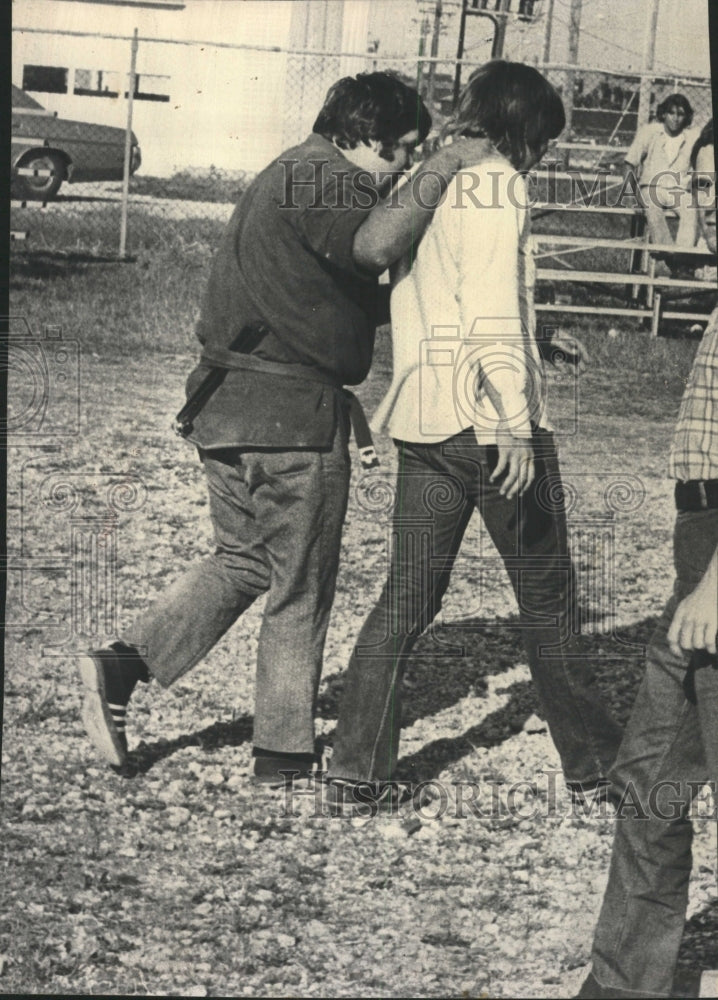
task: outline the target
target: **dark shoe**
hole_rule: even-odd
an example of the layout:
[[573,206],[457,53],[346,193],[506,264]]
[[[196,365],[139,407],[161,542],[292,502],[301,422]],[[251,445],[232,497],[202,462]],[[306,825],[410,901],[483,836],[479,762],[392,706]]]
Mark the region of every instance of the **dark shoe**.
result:
[[608,995],[600,984],[596,980],[592,973],[590,973],[584,981],[579,991],[575,996],[575,1000],[604,1000]]
[[256,748],[253,752],[254,759],[253,774],[250,780],[252,784],[273,787],[281,787],[298,780],[310,778],[317,762],[315,755],[310,754],[286,753],[275,752]]
[[670,268],[670,276],[673,280],[686,281],[692,281],[696,280],[695,268],[688,266],[676,266]]
[[671,996],[685,1000],[691,1000],[702,997],[718,997],[718,971],[703,970],[702,972],[691,967],[687,968],[683,967],[676,970],[672,985]]
[[398,815],[401,806],[413,800],[413,786],[407,782],[388,782],[353,780],[332,777],[325,780],[325,800],[331,814],[335,816],[352,816],[368,818],[378,815]]
[[138,680],[149,681],[147,667],[133,648],[117,643],[109,648],[94,651],[80,659],[78,666],[85,693],[82,709],[82,720],[91,742],[108,762],[116,766],[123,766],[127,757],[127,743],[125,730],[127,704]]
[[695,280],[695,269],[703,265],[703,260],[688,252],[678,251],[668,256],[667,261],[671,273],[671,277],[676,280]]
[[649,1000],[655,995],[636,991],[630,991],[602,986],[590,972],[576,996],[575,1000]]

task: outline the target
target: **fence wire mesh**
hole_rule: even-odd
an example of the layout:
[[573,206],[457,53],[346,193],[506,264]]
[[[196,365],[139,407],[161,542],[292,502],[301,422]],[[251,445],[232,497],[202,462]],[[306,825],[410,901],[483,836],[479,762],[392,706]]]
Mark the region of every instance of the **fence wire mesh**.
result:
[[[71,251],[101,255],[133,254],[159,247],[215,244],[233,206],[254,175],[277,154],[307,136],[330,84],[341,76],[376,69],[390,69],[419,90],[432,115],[433,127],[424,150],[426,154],[451,114],[457,82],[457,61],[380,57],[376,54],[315,53],[232,46],[212,48],[205,43],[182,42],[182,60],[202,62],[204,83],[218,94],[232,94],[232,100],[197,101],[195,82],[158,74],[171,43],[140,39],[133,73],[128,39],[121,40],[122,68],[106,72],[23,65],[21,86],[13,87],[13,156],[11,227],[14,251]],[[694,126],[701,127],[712,115],[709,79],[628,74],[578,66],[548,65],[542,69],[563,96],[568,127],[545,158],[561,169],[610,173],[618,170],[638,126],[652,117],[660,101],[670,93],[683,92],[694,108]],[[87,100],[96,99],[96,106],[113,106],[115,126],[74,120],[71,109],[82,107],[82,118],[89,117]],[[596,233],[596,216],[573,220],[578,232]],[[48,113],[57,95],[64,95],[68,113]],[[123,200],[123,165],[127,156],[130,170],[127,197]],[[464,83],[477,63],[465,60],[459,70]],[[132,134],[123,126],[132,92]]]

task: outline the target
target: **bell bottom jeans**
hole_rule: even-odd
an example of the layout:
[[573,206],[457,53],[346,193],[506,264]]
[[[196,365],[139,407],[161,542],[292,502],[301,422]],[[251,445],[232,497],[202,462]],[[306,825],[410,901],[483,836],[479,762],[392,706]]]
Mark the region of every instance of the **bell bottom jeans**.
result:
[[670,997],[671,987],[685,921],[691,865],[692,823],[688,815],[691,803],[702,786],[711,781],[715,804],[718,778],[718,660],[704,651],[675,656],[665,640],[678,603],[697,587],[718,544],[718,510],[678,513],[674,536],[676,579],[673,593],[663,613],[649,647],[645,673],[611,777],[624,797],[623,808],[619,808],[607,887],[595,935],[592,954],[593,974],[600,984],[620,996]]
[[399,460],[390,570],[382,595],[364,624],[349,662],[329,775],[356,780],[388,781],[394,778],[398,754],[401,717],[401,679],[415,642],[439,612],[458,550],[473,511],[478,510],[508,572],[519,605],[520,625],[532,676],[567,780],[589,784],[604,778],[617,753],[622,732],[604,708],[593,682],[589,663],[577,652],[573,630],[576,585],[567,545],[566,521],[557,456],[552,433],[539,429],[533,436],[536,470],[535,481],[522,496],[509,500],[499,494],[499,484],[488,481],[499,457],[496,445],[479,445],[471,429],[440,443],[427,445],[397,442]]
[[193,667],[261,594],[268,592],[258,641],[254,733],[254,746],[289,753],[314,753],[314,713],[327,628],[334,597],[342,531],[349,489],[348,419],[341,413],[331,450],[211,450],[202,454],[217,549],[173,583],[121,638],[138,649],[153,676],[166,687]]

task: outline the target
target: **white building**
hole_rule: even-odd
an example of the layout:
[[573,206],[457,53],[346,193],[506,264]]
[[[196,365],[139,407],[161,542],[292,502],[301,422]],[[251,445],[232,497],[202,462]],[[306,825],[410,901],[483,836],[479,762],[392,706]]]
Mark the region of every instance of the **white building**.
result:
[[[138,29],[137,75],[132,126],[140,141],[143,157],[142,174],[166,176],[183,167],[258,170],[287,145],[307,135],[329,85],[340,75],[365,69],[364,61],[341,59],[340,52],[366,51],[369,0],[181,0],[13,0],[13,83],[29,92],[48,109],[73,119],[125,126],[127,119],[127,95],[133,30]],[[286,48],[318,50],[338,54],[330,59],[312,58],[310,74],[303,73],[304,60],[286,54]]]
[[[13,0],[13,83],[25,89],[49,109],[69,118],[125,126],[131,39],[135,27],[139,35],[133,126],[142,146],[143,174],[165,176],[184,168],[258,170],[283,149],[307,135],[330,83],[343,75],[388,65],[415,73],[417,52],[428,52],[436,0]],[[613,70],[641,68],[647,11],[653,0],[583,0],[578,63]],[[709,74],[707,0],[660,0],[654,61],[657,72]],[[508,58],[536,61],[544,51],[551,10],[551,61],[562,62],[567,58],[569,0],[535,0],[533,20],[510,19],[504,51]],[[461,0],[443,0],[443,26],[439,44],[444,74],[453,74]],[[487,18],[467,18],[465,56],[480,62],[490,57],[492,28]],[[327,53],[318,57],[289,56],[285,50]],[[387,55],[399,57],[396,63],[382,61]],[[345,53],[373,53],[351,59]],[[497,0],[487,0],[486,9],[493,9]]]

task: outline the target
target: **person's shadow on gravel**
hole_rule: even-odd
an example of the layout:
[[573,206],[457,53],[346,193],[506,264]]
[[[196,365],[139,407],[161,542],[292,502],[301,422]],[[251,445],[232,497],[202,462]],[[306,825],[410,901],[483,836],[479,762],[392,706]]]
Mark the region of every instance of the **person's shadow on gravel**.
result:
[[[718,969],[718,900],[711,901],[700,911],[694,914],[686,924],[679,954],[677,969],[672,991],[674,997],[690,998],[699,996],[701,973]],[[708,822],[715,822],[711,818]]]
[[[458,625],[438,626],[426,633],[416,644],[404,680],[403,715],[402,723],[405,727],[450,707],[469,695],[481,696],[488,691],[488,679],[527,661],[518,626],[518,615],[489,625],[467,621]],[[472,753],[476,747],[490,747],[501,743],[519,731],[532,714],[542,715],[531,681],[521,681],[510,685],[510,701],[459,736],[431,741],[416,753],[401,759],[398,769],[405,780],[423,780],[433,778],[451,764]],[[608,703],[620,724],[627,721],[644,668],[644,654],[657,620],[651,617],[620,630],[616,635],[582,635],[579,640],[581,650],[594,666],[597,690]],[[336,720],[343,684],[343,673],[328,677],[320,695],[317,715]]]
[[196,746],[207,752],[211,752],[226,746],[237,746],[252,740],[253,716],[245,714],[228,721],[218,721],[203,729],[190,734],[184,734],[172,740],[159,739],[151,743],[142,742],[128,754],[127,760],[122,767],[112,767],[120,776],[130,779],[149,771],[154,765],[186,747]]
[[[526,661],[516,615],[491,625],[464,623],[437,627],[422,636],[415,648],[404,681],[403,726],[407,726],[450,707],[471,694],[481,696],[488,691],[488,679]],[[431,741],[416,753],[401,759],[399,767],[402,778],[414,780],[431,779],[453,763],[472,753],[475,748],[496,746],[520,731],[531,714],[541,714],[531,681],[520,681],[509,687],[510,701],[459,736]],[[622,724],[627,719],[643,670],[643,653],[657,619],[650,618],[622,630],[619,637],[587,634],[580,639],[582,651],[594,661],[597,687]],[[201,730],[169,740],[144,741],[131,751],[124,766],[113,770],[130,779],[148,772],[156,763],[191,745],[211,751],[252,741],[253,715],[245,714],[229,721],[218,721]],[[322,719],[336,719],[343,685],[343,674],[329,675],[318,698],[317,715]],[[331,732],[322,736],[331,744]]]

